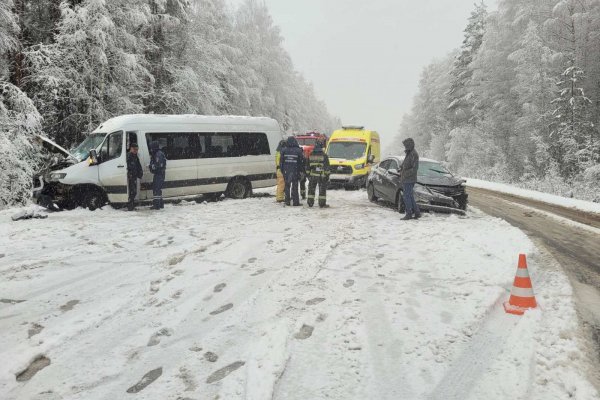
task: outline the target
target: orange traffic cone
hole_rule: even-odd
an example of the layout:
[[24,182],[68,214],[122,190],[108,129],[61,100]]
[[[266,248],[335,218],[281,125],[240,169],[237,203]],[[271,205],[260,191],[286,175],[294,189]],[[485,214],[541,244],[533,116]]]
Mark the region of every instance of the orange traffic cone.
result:
[[511,294],[509,301],[504,303],[504,308],[507,313],[518,315],[523,315],[526,310],[536,308],[537,304],[533,290],[531,281],[527,266],[526,255],[520,253],[518,267]]

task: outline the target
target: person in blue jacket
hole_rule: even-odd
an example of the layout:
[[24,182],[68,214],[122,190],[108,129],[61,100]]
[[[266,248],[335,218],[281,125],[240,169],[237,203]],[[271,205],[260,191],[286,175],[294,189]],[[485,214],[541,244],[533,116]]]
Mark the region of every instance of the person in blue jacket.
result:
[[150,151],[151,159],[150,166],[150,171],[153,175],[153,205],[151,209],[157,210],[165,208],[162,196],[162,191],[165,181],[167,160],[165,155],[160,148],[158,141],[153,141],[150,145]]
[[284,176],[285,184],[285,205],[301,206],[300,202],[298,188],[299,181],[301,172],[304,172],[304,160],[303,151],[300,147],[295,137],[289,137],[287,140],[287,147],[281,150],[280,163],[280,167]]

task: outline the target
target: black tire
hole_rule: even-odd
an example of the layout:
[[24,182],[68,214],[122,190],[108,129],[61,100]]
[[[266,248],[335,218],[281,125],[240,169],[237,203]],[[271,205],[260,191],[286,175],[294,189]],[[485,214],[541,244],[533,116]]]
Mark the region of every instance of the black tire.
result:
[[373,202],[377,202],[378,199],[374,191],[374,185],[371,183],[369,183],[367,187],[367,193],[369,201]]
[[83,202],[83,206],[87,208],[91,211],[95,211],[97,209],[102,208],[106,204],[106,200],[104,195],[105,194],[98,190],[92,190],[85,194]]
[[397,193],[396,200],[396,205],[398,212],[404,214],[406,210],[401,190]]
[[227,189],[226,195],[233,199],[244,199],[248,197],[251,193],[251,187],[249,182],[244,178],[236,178],[229,182]]

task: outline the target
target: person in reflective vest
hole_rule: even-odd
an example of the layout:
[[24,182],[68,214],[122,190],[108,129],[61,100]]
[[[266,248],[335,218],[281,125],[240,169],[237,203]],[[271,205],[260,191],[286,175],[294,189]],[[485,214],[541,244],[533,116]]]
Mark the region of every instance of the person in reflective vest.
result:
[[285,180],[285,205],[301,206],[300,202],[298,190],[298,185],[301,171],[304,171],[304,161],[303,152],[294,136],[287,139],[287,145],[281,152],[280,166]]
[[284,202],[285,198],[284,194],[285,186],[285,182],[283,174],[280,166],[281,162],[281,151],[286,147],[286,143],[283,139],[279,144],[276,151],[276,173],[277,181],[276,202],[280,203]]
[[329,159],[323,149],[324,144],[322,140],[318,140],[314,149],[307,162],[308,166],[307,172],[309,181],[307,203],[311,208],[314,204],[317,184],[319,187],[318,205],[322,208],[327,207],[326,200],[327,186],[329,181],[330,169]]
[[153,141],[150,145],[150,150],[151,160],[149,168],[151,173],[153,174],[153,206],[150,208],[157,210],[165,208],[162,195],[162,191],[165,180],[167,160],[164,153],[160,149],[159,143],[157,141]]

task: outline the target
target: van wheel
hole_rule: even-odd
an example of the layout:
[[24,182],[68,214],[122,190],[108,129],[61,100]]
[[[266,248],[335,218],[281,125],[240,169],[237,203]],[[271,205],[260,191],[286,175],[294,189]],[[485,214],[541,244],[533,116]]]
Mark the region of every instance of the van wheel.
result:
[[244,178],[237,178],[229,182],[227,189],[227,193],[226,191],[227,196],[233,199],[243,199],[248,197],[251,191],[250,183]]
[[397,195],[396,203],[398,212],[401,213],[405,213],[406,208],[405,207],[404,201],[402,196],[402,192],[400,190]]
[[367,193],[369,201],[373,202],[377,202],[378,199],[374,191],[374,185],[371,183],[370,182],[367,188]]
[[83,204],[85,208],[86,206],[90,211],[94,211],[104,206],[106,203],[104,194],[97,190],[86,193]]

